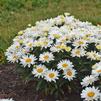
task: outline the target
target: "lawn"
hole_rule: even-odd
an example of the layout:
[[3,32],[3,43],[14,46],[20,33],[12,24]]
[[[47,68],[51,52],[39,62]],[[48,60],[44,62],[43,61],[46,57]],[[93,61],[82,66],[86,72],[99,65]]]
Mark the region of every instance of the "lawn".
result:
[[0,49],[1,51],[5,51],[10,44],[12,43],[12,39],[17,35],[17,32],[21,30],[26,28],[28,24],[30,24],[34,25],[37,20],[46,19],[52,17],[54,17],[65,12],[69,12],[70,13],[81,20],[85,21],[89,21],[97,25],[97,24],[101,24],[101,0],[0,0]]

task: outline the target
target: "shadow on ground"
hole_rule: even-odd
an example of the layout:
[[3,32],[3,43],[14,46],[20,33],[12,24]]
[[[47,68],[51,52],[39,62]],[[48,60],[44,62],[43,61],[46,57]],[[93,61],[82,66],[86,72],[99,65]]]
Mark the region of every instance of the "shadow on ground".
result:
[[57,100],[55,99],[51,96],[42,96],[42,94],[38,92],[35,91],[35,89],[34,82],[30,82],[26,84],[23,81],[18,74],[17,72],[16,74],[15,65],[7,64],[9,65],[1,65],[0,68],[0,98],[12,98],[16,101],[75,101],[73,100],[77,101],[81,101],[79,95],[74,94],[66,96],[65,98],[60,98],[62,99],[64,100]]

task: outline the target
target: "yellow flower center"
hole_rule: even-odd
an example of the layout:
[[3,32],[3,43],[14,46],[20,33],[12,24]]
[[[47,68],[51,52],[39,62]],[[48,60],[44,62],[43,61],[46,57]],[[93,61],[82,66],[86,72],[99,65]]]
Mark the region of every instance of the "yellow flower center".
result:
[[85,43],[82,41],[77,42],[80,44],[78,45],[81,45]]
[[89,91],[87,95],[90,97],[94,97],[95,93],[91,91],[90,93]]
[[59,48],[60,48],[60,45],[57,45],[54,47]]
[[88,40],[88,37],[84,36],[83,38],[84,40]]
[[70,70],[68,70],[67,73],[68,76],[72,76],[72,71]]
[[65,63],[61,65],[64,67],[62,68],[67,68],[68,66],[69,65]]
[[101,50],[101,45],[97,45],[96,48],[100,50]]
[[20,46],[16,46],[17,50],[19,47]]
[[[49,33],[44,33],[44,36],[47,36],[48,34]],[[47,32],[47,31],[46,30],[46,32]]]
[[53,34],[54,38],[60,38],[60,35],[58,34]]
[[50,78],[54,78],[55,74],[54,73],[50,73],[49,76]]
[[66,38],[65,38],[60,41],[64,42],[66,41]]
[[65,49],[68,53],[71,49],[71,47],[66,47]]
[[32,45],[32,43],[27,43],[29,44],[27,45],[31,47]]
[[13,59],[17,59],[18,58],[15,54],[13,57]]
[[97,70],[98,73],[101,73],[101,70]]
[[86,37],[88,37],[92,35],[93,34],[86,34]]
[[48,60],[49,58],[48,54],[47,56],[46,54],[43,58],[45,59],[43,60]]
[[63,44],[59,47],[62,49],[65,49],[67,46]]
[[38,73],[42,73],[43,72],[43,68],[38,68],[37,71]]
[[80,51],[78,49],[75,53],[78,55],[80,55]]
[[43,44],[46,45],[49,43],[46,41],[44,41]]
[[21,40],[17,41],[21,44],[23,43],[23,40]]
[[33,60],[31,58],[27,58],[25,61],[28,63],[29,63]]

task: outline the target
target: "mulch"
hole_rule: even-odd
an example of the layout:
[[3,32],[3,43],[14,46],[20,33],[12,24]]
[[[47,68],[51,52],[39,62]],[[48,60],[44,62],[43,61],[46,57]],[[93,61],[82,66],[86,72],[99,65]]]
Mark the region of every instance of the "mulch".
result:
[[63,98],[61,98],[62,100],[55,99],[51,96],[43,96],[41,92],[36,92],[35,90],[35,86],[33,81],[26,83],[23,81],[16,71],[15,66],[14,64],[8,64],[6,65],[0,65],[0,99],[5,98],[12,98],[16,101],[83,101],[81,100],[80,100],[80,96],[76,94],[72,94],[68,95]]

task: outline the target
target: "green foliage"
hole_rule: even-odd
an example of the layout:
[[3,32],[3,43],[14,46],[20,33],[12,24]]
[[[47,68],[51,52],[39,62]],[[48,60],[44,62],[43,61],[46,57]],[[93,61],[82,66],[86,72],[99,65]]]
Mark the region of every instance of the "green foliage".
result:
[[[56,83],[52,82],[48,82],[42,78],[38,78],[33,76],[32,73],[33,68],[34,68],[36,67],[32,65],[29,69],[29,67],[25,67],[25,69],[22,65],[21,66],[19,62],[17,65],[17,69],[18,73],[20,73],[22,78],[27,82],[31,80],[34,80],[36,88],[36,91],[39,91],[46,95],[53,95],[54,93],[54,97],[58,98],[62,98],[66,94],[75,92],[76,93],[80,93],[81,85],[80,83],[84,77],[88,74],[89,76],[91,73],[92,69],[91,67],[96,63],[100,61],[87,59],[87,57],[85,56],[80,58],[78,57],[71,57],[71,54],[68,52],[65,51],[63,52],[54,53],[55,59],[49,63],[45,63],[43,64],[47,67],[51,67],[47,69],[55,69],[55,67],[57,67],[58,62],[63,59],[66,60],[64,59],[69,59],[73,64],[75,69],[77,70],[77,74],[75,79],[74,80],[69,82],[68,80],[64,79],[63,80],[63,75],[61,73],[64,71],[60,71],[60,76],[58,80],[57,79]],[[42,53],[48,50],[48,48],[46,49],[42,49],[39,47],[34,47],[34,49],[29,53],[31,54],[35,54],[36,57],[39,57],[40,53]],[[89,44],[91,45],[87,45],[90,47],[86,49],[90,51],[93,47],[94,49],[93,45]],[[101,82],[98,82],[98,84],[99,86]],[[40,64],[40,61],[37,61],[37,63],[39,62]],[[76,90],[77,89],[79,90]]]
[[16,70],[21,76],[23,80],[27,82],[33,79],[32,76],[32,72],[31,74],[32,68],[23,68],[21,65],[17,64],[16,65]]

